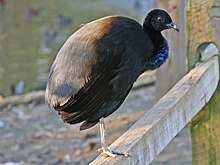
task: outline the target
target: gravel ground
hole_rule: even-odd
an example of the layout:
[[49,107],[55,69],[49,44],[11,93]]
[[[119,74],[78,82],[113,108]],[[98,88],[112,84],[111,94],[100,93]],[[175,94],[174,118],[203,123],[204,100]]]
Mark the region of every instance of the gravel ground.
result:
[[[8,108],[4,108],[0,113],[0,165],[21,165],[61,165],[59,164],[83,165],[88,164],[99,154],[95,152],[100,146],[99,134],[98,125],[86,131],[79,131],[78,129],[79,125],[73,125],[71,126],[63,123],[56,113],[56,112],[50,109],[44,104],[37,104],[39,105],[33,103],[25,105],[19,105]],[[120,109],[106,120],[106,124],[108,136],[108,142],[111,143],[114,141],[134,123],[148,109],[155,103],[154,95],[155,91],[154,86],[140,88],[132,91]],[[158,157],[151,165],[191,165],[191,152],[189,128],[187,126],[169,145]]]

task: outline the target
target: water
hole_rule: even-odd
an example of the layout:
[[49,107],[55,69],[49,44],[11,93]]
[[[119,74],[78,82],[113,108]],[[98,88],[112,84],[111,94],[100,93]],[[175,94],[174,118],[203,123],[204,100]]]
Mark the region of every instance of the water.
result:
[[0,94],[7,95],[12,95],[12,87],[19,82],[23,82],[25,92],[32,90],[43,89],[45,88],[46,81],[50,66],[58,51],[63,43],[67,38],[70,35],[76,30],[81,23],[85,23],[100,17],[108,15],[124,15],[140,21],[146,13],[151,7],[153,1],[145,0],[139,0],[139,4],[134,3],[137,0],[111,0],[113,1],[105,0],[61,0],[35,0],[31,1],[27,0],[11,0],[6,2],[6,5],[0,7]]

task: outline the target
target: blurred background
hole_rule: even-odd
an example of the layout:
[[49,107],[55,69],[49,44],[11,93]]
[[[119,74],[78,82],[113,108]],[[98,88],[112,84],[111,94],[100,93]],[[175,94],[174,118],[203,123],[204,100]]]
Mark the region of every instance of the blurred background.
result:
[[1,0],[0,3],[0,56],[0,93],[5,96],[27,92],[33,90],[45,89],[45,84],[50,66],[55,56],[63,43],[73,32],[77,30],[80,24],[108,15],[125,15],[140,21],[152,7],[152,0],[119,0],[121,1],[114,0],[110,1],[106,0],[85,0],[81,1],[75,0],[66,0],[62,1],[56,0],[49,0],[45,1],[41,0],[36,0],[32,1],[26,0],[20,0],[19,2],[15,0]]
[[[155,1],[150,0],[68,0],[0,0],[0,108],[0,165],[23,165],[46,164],[57,165],[61,164],[84,165],[90,163],[98,154],[94,152],[100,147],[99,133],[98,126],[83,132],[78,131],[78,125],[70,126],[63,123],[56,113],[47,107],[44,102],[43,90],[45,89],[46,81],[51,64],[60,48],[66,39],[79,28],[80,24],[86,23],[98,18],[109,15],[123,15],[134,19],[142,24],[143,19],[146,15],[154,6]],[[141,77],[135,85],[135,90],[132,90],[125,102],[119,110],[107,119],[107,129],[109,137],[108,143],[112,143],[155,103],[157,99],[165,93],[156,96],[155,82],[156,72],[150,72]],[[189,127],[183,130],[151,165],[186,165],[191,164],[191,152]],[[170,88],[177,80],[176,78],[173,84],[168,84]],[[178,22],[177,15],[174,21]],[[168,38],[175,43],[176,40]],[[174,11],[171,7],[170,11]],[[173,63],[171,59],[169,63]]]

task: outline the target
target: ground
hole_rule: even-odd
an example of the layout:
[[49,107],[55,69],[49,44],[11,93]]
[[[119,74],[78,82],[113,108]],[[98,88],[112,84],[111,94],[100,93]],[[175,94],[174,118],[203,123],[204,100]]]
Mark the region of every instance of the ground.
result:
[[[65,164],[78,165],[84,165],[89,163],[99,154],[95,152],[100,146],[99,131],[98,125],[86,131],[79,131],[79,125],[75,125],[71,126],[63,123],[55,111],[51,110],[44,103],[40,104],[32,103],[28,104],[20,104],[16,106],[4,108],[0,113],[0,165],[8,165],[7,163],[11,162],[11,165],[38,165],[42,164],[53,165]],[[150,87],[139,88],[131,92],[122,107],[115,113],[106,119],[106,123],[108,138],[108,143],[110,144],[114,141],[134,123],[146,111],[155,103],[154,95],[155,91],[154,86],[148,86]],[[157,158],[151,165],[191,165],[191,152],[189,128],[187,126]]]

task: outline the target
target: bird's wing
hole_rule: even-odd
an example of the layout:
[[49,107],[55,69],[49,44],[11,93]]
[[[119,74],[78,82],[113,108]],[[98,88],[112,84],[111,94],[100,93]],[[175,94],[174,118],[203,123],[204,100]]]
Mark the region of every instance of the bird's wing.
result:
[[[127,27],[118,27],[109,34],[108,31],[110,26],[105,26],[105,29],[101,28],[104,24],[92,28],[91,29],[91,24],[88,23],[71,36],[60,51],[52,67],[48,80],[46,95],[49,105],[58,110],[64,121],[72,124],[81,122],[88,119],[91,115],[95,118],[98,119],[105,114],[99,112],[99,116],[95,117],[94,113],[100,110],[104,105],[109,105],[109,102],[114,102],[113,111],[121,104],[134,82],[140,74],[143,60],[141,59],[140,54],[147,55],[146,49],[142,48],[141,42],[137,41],[144,39],[144,33],[140,35],[133,34],[134,29],[128,25]],[[130,30],[127,28],[131,28],[129,34],[123,29]],[[88,35],[89,30],[85,28],[90,28],[90,33]],[[133,40],[138,42],[128,42]],[[140,25],[136,28],[140,28],[142,30]]]
[[[124,65],[123,56],[125,52],[119,45],[113,45],[109,38],[108,44],[100,45],[102,49],[98,48],[98,61],[93,67],[91,74],[89,75],[89,79],[79,91],[70,99],[68,101],[65,105],[57,107],[64,121],[72,124],[81,122],[88,119],[93,115],[96,114],[93,120],[96,120],[103,116],[108,111],[114,111],[118,104],[125,98],[127,94],[134,81],[130,82],[128,81],[129,73],[124,70]],[[112,109],[108,109],[108,104],[108,103],[113,101],[116,106]],[[97,112],[102,108],[102,112]],[[104,105],[107,106],[106,108],[103,108]]]
[[49,105],[49,106],[53,108],[57,106],[61,106],[67,103],[69,99],[79,91],[85,84],[85,83],[89,81],[93,66],[98,62],[98,59],[95,46],[97,41],[101,38],[108,29],[106,27],[108,23],[108,20],[102,22],[102,26],[98,26],[98,22],[89,23],[82,27],[71,36],[68,39],[60,50],[56,57],[53,64],[52,64],[50,72],[48,77],[47,86],[45,94],[46,101]]

